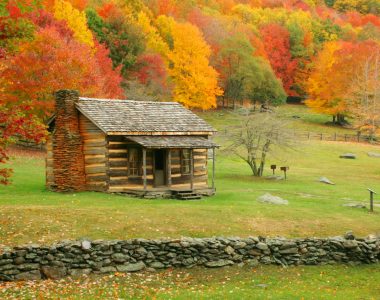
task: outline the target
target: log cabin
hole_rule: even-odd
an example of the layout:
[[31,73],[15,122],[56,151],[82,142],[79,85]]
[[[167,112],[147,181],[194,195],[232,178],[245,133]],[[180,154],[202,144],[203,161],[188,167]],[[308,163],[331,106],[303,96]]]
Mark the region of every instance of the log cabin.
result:
[[[210,138],[217,131],[195,114],[177,102],[162,102],[104,99],[100,99],[79,97],[79,92],[71,90],[61,90],[55,93],[55,113],[48,123],[50,133],[47,144],[46,173],[46,185],[48,189],[59,192],[92,191],[132,194],[148,198],[165,197],[175,197],[181,199],[197,199],[202,195],[213,195],[215,191],[214,177],[215,171],[215,150],[217,146]],[[208,171],[209,156],[212,161],[212,174],[209,180]]]

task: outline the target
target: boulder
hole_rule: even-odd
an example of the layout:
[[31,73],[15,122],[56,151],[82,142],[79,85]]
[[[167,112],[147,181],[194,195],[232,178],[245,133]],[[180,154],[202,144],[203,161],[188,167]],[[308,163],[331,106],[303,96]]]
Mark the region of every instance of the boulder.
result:
[[361,203],[347,203],[343,204],[344,207],[357,208],[362,208],[360,209],[366,208],[366,205],[365,205]]
[[81,276],[90,274],[92,271],[91,269],[87,268],[83,269],[72,269],[69,271],[69,275],[73,277],[81,277]]
[[266,193],[258,198],[258,200],[259,202],[272,204],[279,205],[287,205],[289,204],[288,200],[282,199],[281,197],[270,195],[272,194]]
[[276,181],[283,180],[284,180],[284,176],[276,175],[271,175],[266,177],[265,178],[265,179],[270,180]]
[[100,273],[111,273],[116,272],[116,268],[111,266],[107,266],[105,267],[101,267],[100,269]]
[[136,263],[132,263],[124,265],[120,265],[116,267],[119,272],[135,272],[143,270],[146,267],[144,263],[142,262],[138,262]]
[[269,248],[267,244],[260,242],[255,246],[259,249],[262,250],[268,250]]
[[230,260],[220,259],[221,260],[213,261],[209,261],[205,263],[205,266],[211,268],[223,267],[224,266],[231,265],[235,264]]
[[228,255],[231,255],[235,253],[235,249],[228,245],[224,250]]
[[82,249],[87,250],[89,250],[91,247],[91,242],[87,240],[83,240],[81,243],[81,245]]
[[358,244],[356,240],[345,240],[343,243],[343,247],[347,249],[354,249],[358,247]]
[[320,177],[319,182],[331,185],[335,185],[335,183],[331,181],[326,177]]
[[344,238],[347,240],[355,240],[355,237],[352,231],[349,231],[345,233]]
[[380,153],[374,152],[369,152],[366,154],[370,157],[380,158]]
[[65,267],[46,266],[43,266],[41,269],[42,273],[46,278],[55,280],[58,279],[63,278],[65,275],[66,277],[67,272]]
[[16,280],[37,280],[41,279],[41,274],[39,270],[32,270],[34,271],[25,272],[18,274],[15,277]]
[[346,153],[341,155],[338,157],[345,159],[356,159],[356,155],[352,153]]
[[152,263],[151,262],[150,267],[156,269],[160,269],[165,268],[165,265],[162,263],[157,261]]

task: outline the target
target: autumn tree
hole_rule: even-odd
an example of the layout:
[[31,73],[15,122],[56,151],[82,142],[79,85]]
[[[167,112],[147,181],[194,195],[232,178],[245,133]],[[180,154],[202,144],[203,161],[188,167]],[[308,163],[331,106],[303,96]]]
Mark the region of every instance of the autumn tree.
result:
[[91,31],[88,29],[87,24],[86,16],[84,12],[81,12],[72,6],[70,2],[62,0],[55,0],[54,11],[54,16],[59,20],[65,20],[69,28],[74,32],[74,36],[78,41],[86,44],[92,47],[94,44],[93,37]]
[[349,77],[351,78],[351,83],[347,95],[347,102],[349,111],[354,120],[356,128],[361,132],[367,133],[372,141],[380,131],[380,48],[377,43],[371,45],[367,45],[367,48],[363,58],[358,62],[354,71]]
[[[105,44],[110,51],[110,57],[112,60],[114,68],[115,67],[121,66],[121,72],[124,78],[128,78],[136,69],[137,57],[144,52],[145,44],[144,37],[137,25],[126,18],[122,10],[114,4],[107,6],[107,3],[99,9],[99,13],[91,9],[86,10],[89,28],[94,32],[100,43]],[[99,14],[104,15],[101,17]]]
[[218,75],[214,68],[209,65],[209,59],[211,52],[209,47],[204,40],[199,30],[194,26],[188,23],[178,23],[174,22],[171,31],[173,39],[173,49],[169,52],[168,56],[172,66],[170,72],[174,86],[173,92],[174,100],[184,104],[186,107],[205,109],[216,107],[216,97],[222,94],[221,90],[218,86],[217,79]]
[[283,84],[285,90],[289,96],[295,95],[292,89],[294,82],[295,73],[297,66],[297,60],[293,59],[290,50],[290,35],[288,31],[284,28],[276,24],[269,24],[261,28],[260,32],[262,37],[266,53],[273,70],[278,78],[280,78]]
[[314,61],[314,67],[307,83],[307,90],[309,97],[305,104],[314,110],[314,111],[333,116],[333,122],[342,122],[347,111],[346,103],[342,98],[342,94],[344,91],[344,87],[336,79],[336,74],[341,71],[335,67],[338,58],[336,53],[342,46],[338,43],[334,42],[326,43],[326,44],[323,50],[318,55]]
[[4,2],[4,5],[0,5],[0,48],[4,49],[8,52],[12,53],[16,51],[19,44],[23,42],[32,40],[35,29],[32,22],[27,18],[25,16],[26,13],[33,11],[37,7],[28,6],[26,0],[10,1]]
[[122,96],[123,92],[120,86],[121,78],[118,74],[118,70],[112,70],[111,60],[107,57],[108,51],[103,48],[96,47],[94,55],[94,49],[73,39],[65,38],[53,27],[46,27],[40,29],[32,42],[21,45],[19,53],[14,56],[9,56],[5,61],[5,68],[1,73],[1,77],[5,79],[5,88],[0,94],[1,98],[10,106],[16,106],[22,104],[30,104],[32,113],[37,114],[40,118],[45,118],[51,114],[54,107],[53,92],[65,87],[79,90],[82,95],[113,98]]
[[283,89],[282,84],[276,77],[267,61],[260,57],[254,56],[254,49],[248,40],[243,36],[237,35],[227,39],[222,43],[222,47],[219,53],[218,64],[218,69],[221,75],[221,84],[225,91],[224,97],[232,100],[235,107],[235,101],[246,99],[250,99],[253,103],[279,104],[284,103],[286,99],[286,95]]
[[[5,164],[9,161],[9,156],[7,152],[7,148],[21,138],[33,141],[37,143],[42,142],[45,136],[45,126],[34,116],[30,112],[30,107],[25,105],[17,106],[9,108],[2,104],[0,104],[0,164]],[[0,185],[5,185],[10,183],[10,178],[12,174],[12,169],[7,167],[0,167]]]

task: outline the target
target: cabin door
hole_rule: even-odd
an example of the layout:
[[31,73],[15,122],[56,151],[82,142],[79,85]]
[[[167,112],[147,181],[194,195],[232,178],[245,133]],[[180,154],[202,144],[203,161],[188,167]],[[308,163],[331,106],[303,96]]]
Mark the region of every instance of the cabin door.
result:
[[166,151],[162,149],[156,149],[158,150],[154,150],[154,186],[156,187],[163,186],[166,184],[166,180],[165,176],[166,172]]

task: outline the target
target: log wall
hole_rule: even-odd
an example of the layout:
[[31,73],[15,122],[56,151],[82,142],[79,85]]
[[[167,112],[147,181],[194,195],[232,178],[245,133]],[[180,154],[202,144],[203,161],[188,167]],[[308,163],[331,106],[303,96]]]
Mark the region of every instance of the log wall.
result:
[[[108,136],[108,145],[109,167],[109,192],[122,192],[128,189],[139,189],[143,188],[143,178],[142,174],[138,176],[129,176],[128,163],[128,149],[131,147],[135,147],[139,149],[141,161],[142,159],[142,148],[137,144],[127,140],[122,136]],[[146,163],[147,167],[147,188],[153,188],[153,166],[152,151],[147,149]]]
[[[207,149],[193,149],[194,167],[194,174],[193,179],[194,187],[207,187],[208,181],[207,158]],[[185,175],[181,173],[181,149],[171,149],[171,168],[172,188],[190,188],[191,176],[189,175]]]
[[89,120],[84,116],[81,113],[79,119],[80,129],[80,133],[83,139],[83,149],[85,166],[86,186],[86,190],[93,191],[106,191],[108,188],[108,156],[106,135]]

